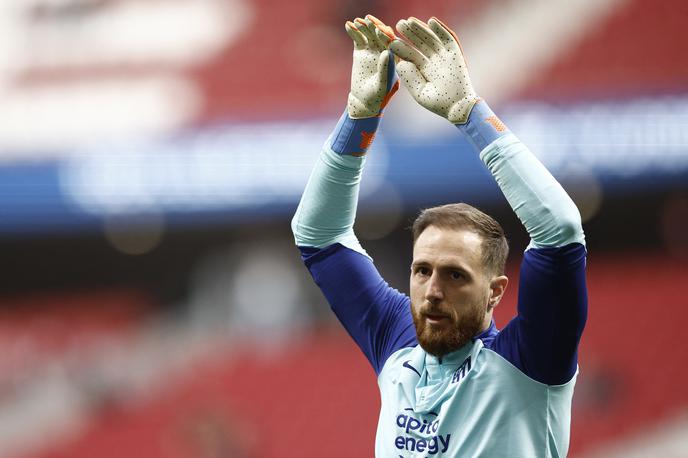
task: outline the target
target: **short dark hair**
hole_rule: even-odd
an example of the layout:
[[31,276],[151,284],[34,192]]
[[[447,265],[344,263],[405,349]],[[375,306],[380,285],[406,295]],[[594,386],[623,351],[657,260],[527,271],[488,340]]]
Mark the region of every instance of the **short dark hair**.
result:
[[476,208],[465,203],[454,203],[429,208],[422,211],[412,224],[413,239],[414,245],[420,235],[427,227],[432,226],[445,229],[471,229],[482,237],[482,262],[491,273],[498,275],[504,274],[505,267],[509,249],[505,234],[501,226],[495,219]]

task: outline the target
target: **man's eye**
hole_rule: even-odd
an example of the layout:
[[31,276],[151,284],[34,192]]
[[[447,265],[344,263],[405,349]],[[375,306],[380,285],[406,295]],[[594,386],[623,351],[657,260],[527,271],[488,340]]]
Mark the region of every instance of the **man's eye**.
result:
[[422,275],[420,276],[425,276],[429,275],[430,272],[428,268],[424,267],[421,267],[417,268],[417,274]]
[[461,272],[457,271],[452,271],[451,274],[451,278],[455,280],[458,280],[464,278],[464,276]]

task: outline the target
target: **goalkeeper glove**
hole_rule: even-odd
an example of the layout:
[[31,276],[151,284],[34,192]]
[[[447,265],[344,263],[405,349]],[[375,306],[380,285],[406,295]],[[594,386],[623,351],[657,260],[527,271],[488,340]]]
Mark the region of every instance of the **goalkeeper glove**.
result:
[[465,133],[475,146],[480,150],[497,138],[507,133],[507,129],[476,93],[469,77],[463,52],[457,36],[453,31],[438,19],[434,17],[430,19],[427,24],[412,16],[411,18],[397,22],[397,31],[406,40],[396,39],[390,44],[390,48],[401,60],[397,65],[397,70],[404,85],[416,101],[425,108],[447,119]]
[[354,43],[351,87],[348,97],[347,107],[330,139],[331,148],[337,153],[358,156],[365,155],[375,136],[383,110],[400,85],[396,77],[394,61],[387,47],[395,37],[392,29],[373,16],[368,14],[365,19],[356,18],[354,22],[346,21],[345,28]]

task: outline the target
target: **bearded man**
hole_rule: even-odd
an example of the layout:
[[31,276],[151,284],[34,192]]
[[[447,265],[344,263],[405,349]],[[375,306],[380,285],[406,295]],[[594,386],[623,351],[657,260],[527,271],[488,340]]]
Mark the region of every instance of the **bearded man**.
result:
[[[577,371],[577,348],[587,316],[585,273],[586,248],[579,211],[564,190],[530,151],[501,122],[473,89],[457,36],[436,17],[424,22],[412,17],[397,23],[398,34],[371,15],[345,24],[354,45],[352,81],[347,108],[325,146],[309,180],[291,225],[303,259],[337,316],[369,360],[378,377],[381,401],[375,453],[379,457],[441,456],[450,457],[559,457],[567,454],[570,432],[571,403]],[[522,259],[518,296],[518,314],[500,332],[495,326],[492,313],[507,289],[508,278],[503,274],[509,248],[502,228],[494,219],[468,204],[450,204],[423,210],[413,225],[413,257],[410,276],[410,298],[387,285],[352,231],[361,172],[383,110],[398,86],[392,52],[398,59],[396,70],[404,86],[419,104],[447,119],[470,141],[532,239]]]

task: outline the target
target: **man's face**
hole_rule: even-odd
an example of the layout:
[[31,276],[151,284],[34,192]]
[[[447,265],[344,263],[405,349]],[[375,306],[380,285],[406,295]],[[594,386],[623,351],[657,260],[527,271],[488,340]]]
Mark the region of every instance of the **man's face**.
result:
[[482,237],[473,231],[465,229],[457,230],[429,226],[420,235],[416,241],[413,251],[413,262],[411,267],[410,290],[412,314],[419,342],[425,351],[438,357],[460,348],[474,336],[489,326],[493,308],[504,290],[494,291],[494,285],[481,260],[482,250]]

